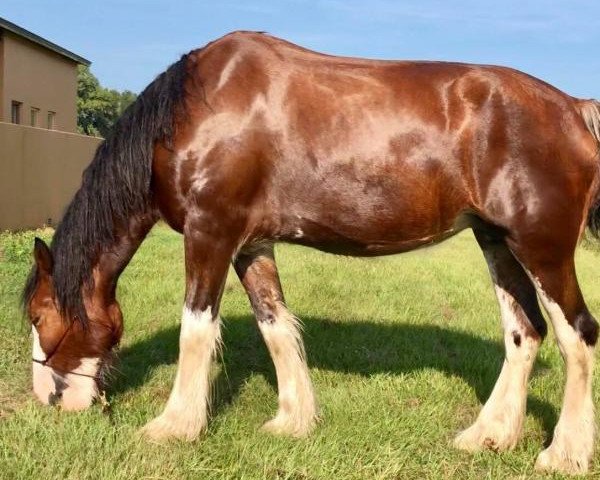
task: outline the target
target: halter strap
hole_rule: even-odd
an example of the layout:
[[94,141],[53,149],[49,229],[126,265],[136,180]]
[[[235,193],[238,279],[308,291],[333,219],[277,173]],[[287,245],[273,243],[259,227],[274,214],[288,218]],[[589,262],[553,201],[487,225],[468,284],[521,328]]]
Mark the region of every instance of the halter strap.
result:
[[77,372],[73,371],[68,371],[56,368],[57,367],[50,366],[47,364],[47,360],[41,360],[33,358],[32,357],[32,361],[39,364],[43,366],[47,366],[58,372],[62,374],[68,374],[80,376],[94,379],[95,380],[97,379],[97,375],[91,375]]
[[75,317],[63,334],[62,336],[55,346],[51,353],[47,356],[45,360],[35,359],[37,358],[32,357],[32,361],[39,364],[43,366],[47,366],[63,374],[70,374],[84,377],[91,378],[96,380],[98,376],[86,374],[73,371],[72,372],[64,370],[58,369],[50,365],[49,366],[49,362],[56,353],[77,319],[77,317]]

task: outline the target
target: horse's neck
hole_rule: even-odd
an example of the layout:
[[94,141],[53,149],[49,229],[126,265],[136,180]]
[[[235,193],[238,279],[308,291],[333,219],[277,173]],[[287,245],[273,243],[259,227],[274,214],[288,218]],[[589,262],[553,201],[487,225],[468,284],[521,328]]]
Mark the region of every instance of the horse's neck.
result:
[[112,248],[108,249],[100,255],[94,269],[94,279],[96,286],[96,290],[101,292],[105,300],[111,301],[114,299],[117,281],[120,275],[127,265],[159,217],[153,212],[141,216],[137,216],[129,220],[127,227],[119,230],[115,238],[115,243]]

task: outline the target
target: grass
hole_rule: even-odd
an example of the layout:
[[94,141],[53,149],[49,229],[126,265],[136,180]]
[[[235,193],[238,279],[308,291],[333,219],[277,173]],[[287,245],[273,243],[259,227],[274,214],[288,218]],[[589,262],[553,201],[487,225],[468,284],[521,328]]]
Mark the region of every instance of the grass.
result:
[[[260,425],[274,414],[277,402],[274,371],[242,289],[232,272],[229,276],[221,311],[224,323],[224,351],[215,371],[214,415],[206,435],[194,443],[149,444],[136,435],[137,430],[160,411],[166,402],[176,370],[178,328],[183,292],[182,238],[162,225],[154,229],[121,278],[118,295],[127,321],[121,349],[120,371],[110,390],[111,414],[103,413],[98,405],[83,413],[73,414],[38,405],[30,393],[30,337],[18,311],[18,296],[29,266],[33,232],[0,235],[0,478],[73,479],[191,478],[289,479],[536,478],[531,468],[537,454],[550,437],[559,412],[563,388],[564,368],[552,336],[543,344],[531,382],[524,438],[513,452],[468,454],[454,450],[449,444],[456,432],[472,423],[493,386],[503,359],[499,313],[483,258],[469,232],[433,248],[384,259],[357,259],[332,256],[293,246],[277,246],[277,257],[289,306],[304,320],[307,354],[324,421],[309,438],[300,440],[274,437],[259,431]],[[581,247],[577,257],[580,281],[591,310],[600,315],[600,251]],[[600,461],[595,460],[590,476],[600,477]],[[596,374],[595,401],[600,397],[599,382]],[[52,232],[40,232],[48,239]]]

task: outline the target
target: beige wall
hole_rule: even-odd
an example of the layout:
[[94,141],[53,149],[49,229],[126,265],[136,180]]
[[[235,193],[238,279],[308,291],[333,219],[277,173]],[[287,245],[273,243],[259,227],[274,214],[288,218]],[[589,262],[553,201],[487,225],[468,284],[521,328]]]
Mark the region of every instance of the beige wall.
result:
[[11,106],[13,100],[22,102],[21,113],[21,125],[30,125],[30,107],[40,108],[37,127],[46,128],[48,111],[56,112],[55,129],[68,132],[76,132],[77,112],[76,108],[77,90],[77,63],[30,41],[6,31],[2,31],[2,52],[2,78],[0,121],[11,122]]
[[69,133],[52,131],[0,122],[0,230],[13,230],[39,227],[50,222],[53,226],[59,221],[65,208],[81,183],[81,173],[90,161],[101,139]]
[[4,36],[2,31],[0,31],[0,121],[3,121],[4,117],[4,84],[3,80],[4,78],[4,40],[3,36]]

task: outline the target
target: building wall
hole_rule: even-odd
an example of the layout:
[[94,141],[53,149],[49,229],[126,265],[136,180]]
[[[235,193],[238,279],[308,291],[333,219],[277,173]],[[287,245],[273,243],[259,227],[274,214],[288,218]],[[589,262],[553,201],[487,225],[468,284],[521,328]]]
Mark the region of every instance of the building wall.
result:
[[63,212],[81,183],[81,174],[92,159],[95,151],[102,139],[70,133],[53,131],[0,122],[0,230],[15,230],[40,227],[44,225],[55,225],[61,218]]
[[21,125],[30,125],[30,111],[33,106],[39,109],[37,127],[46,128],[48,111],[56,112],[53,129],[69,132],[77,132],[77,63],[19,36],[7,31],[2,31],[2,63],[3,77],[0,121],[11,122],[12,101],[22,102],[21,111]]
[[4,117],[4,84],[4,38],[2,31],[0,31],[0,121],[3,121]]

